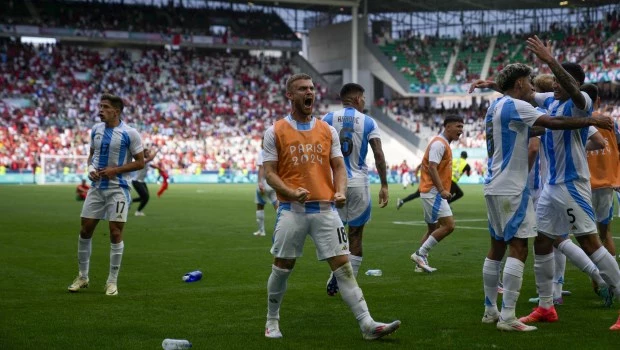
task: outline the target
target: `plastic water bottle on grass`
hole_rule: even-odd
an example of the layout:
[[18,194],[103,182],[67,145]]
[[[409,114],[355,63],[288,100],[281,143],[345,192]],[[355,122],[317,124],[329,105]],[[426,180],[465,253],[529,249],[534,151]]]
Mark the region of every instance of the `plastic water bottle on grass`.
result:
[[188,340],[180,339],[164,339],[162,343],[162,346],[164,350],[176,350],[189,349],[193,346],[192,345]]
[[382,276],[382,271],[379,269],[373,269],[371,270],[367,270],[365,274],[369,276]]
[[184,275],[182,279],[186,282],[193,282],[201,280],[202,276],[202,272],[200,271],[192,271],[194,272],[190,272]]

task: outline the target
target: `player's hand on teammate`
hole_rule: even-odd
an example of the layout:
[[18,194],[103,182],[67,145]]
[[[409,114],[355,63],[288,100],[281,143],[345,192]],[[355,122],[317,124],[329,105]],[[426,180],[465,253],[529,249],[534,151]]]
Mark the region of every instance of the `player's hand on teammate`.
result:
[[98,174],[100,178],[105,179],[110,179],[116,176],[118,173],[116,169],[116,167],[107,167],[98,171]]
[[304,203],[308,200],[310,196],[310,192],[307,190],[301,187],[300,187],[295,190],[294,190],[292,195],[291,197],[297,201],[303,204]]
[[380,191],[379,192],[379,207],[382,208],[386,207],[388,203],[389,199],[388,187],[381,187]]
[[440,196],[444,199],[449,200],[452,196],[452,195],[449,191],[445,190],[443,190],[442,192],[441,190]]
[[471,84],[468,92],[471,93],[477,88],[483,89],[485,88],[496,89],[496,85],[495,81],[491,80],[484,80],[480,79],[475,81]]
[[614,122],[610,117],[602,115],[598,116],[593,116],[592,118],[594,122],[593,126],[608,130],[613,130],[614,128]]
[[334,195],[334,199],[335,205],[337,208],[343,208],[346,202],[346,196],[343,194],[339,192],[336,192]]
[[536,36],[531,37],[527,39],[527,48],[531,51],[542,61],[546,63],[552,62],[555,59],[552,52],[552,45],[550,41],[545,44],[544,42]]

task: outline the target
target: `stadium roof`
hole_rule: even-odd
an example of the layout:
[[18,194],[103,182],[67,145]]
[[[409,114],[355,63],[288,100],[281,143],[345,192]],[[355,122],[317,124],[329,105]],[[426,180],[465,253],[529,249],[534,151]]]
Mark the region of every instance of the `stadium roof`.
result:
[[[502,10],[569,7],[589,7],[613,4],[617,4],[618,0],[566,0],[566,5],[560,5],[561,0],[447,0],[367,0],[368,13],[413,12],[422,12],[474,10]],[[323,12],[330,12],[339,7],[350,7],[356,3],[360,3],[360,12],[363,8],[363,0],[250,0],[230,0],[239,3],[252,3],[258,5],[273,5],[278,7]]]

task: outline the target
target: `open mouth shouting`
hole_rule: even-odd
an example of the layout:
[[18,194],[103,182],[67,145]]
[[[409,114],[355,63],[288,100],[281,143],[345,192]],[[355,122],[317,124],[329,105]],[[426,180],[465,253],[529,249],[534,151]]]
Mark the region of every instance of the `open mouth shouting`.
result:
[[314,97],[312,96],[306,96],[303,102],[306,109],[311,109],[313,107]]

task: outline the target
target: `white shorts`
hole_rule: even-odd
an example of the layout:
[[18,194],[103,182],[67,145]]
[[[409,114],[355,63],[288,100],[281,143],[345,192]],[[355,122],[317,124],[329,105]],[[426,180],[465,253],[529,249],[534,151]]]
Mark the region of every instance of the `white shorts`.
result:
[[349,255],[348,236],[343,224],[335,208],[332,203],[323,203],[316,202],[306,203],[306,212],[293,211],[291,203],[281,203],[278,210],[271,253],[275,258],[291,259],[300,258],[303,254],[303,249],[306,238],[308,234],[315,243],[318,260],[324,260],[336,256]]
[[538,203],[537,211],[538,229],[541,232],[552,237],[568,234],[580,235],[596,233],[597,229],[594,211],[591,204],[591,191],[589,181],[575,181],[562,184],[552,185],[547,184],[544,188]]
[[256,188],[255,201],[256,204],[264,205],[268,202],[270,202],[274,206],[277,202],[277,197],[276,193],[274,189],[267,185],[266,186],[265,184],[263,193],[261,193],[258,187]]
[[357,227],[365,225],[371,219],[371,208],[370,189],[366,186],[361,187],[348,187],[346,195],[346,203],[344,207],[338,210],[338,213],[343,223],[346,225]]
[[423,205],[424,217],[426,223],[432,224],[437,223],[439,218],[453,216],[451,209],[446,199],[443,199],[438,193],[436,196],[431,198],[427,198],[421,197]]
[[527,188],[525,192],[519,195],[485,195],[487,207],[490,234],[493,239],[507,242],[514,238],[528,238],[537,236],[536,217],[531,199]]
[[131,200],[129,189],[125,188],[99,189],[92,186],[88,191],[81,213],[82,218],[101,219],[116,222],[126,222]]
[[592,189],[592,203],[595,214],[596,220],[598,223],[607,224],[612,220],[613,216],[613,204],[614,200],[613,196],[614,190],[611,188],[602,188],[598,189]]

